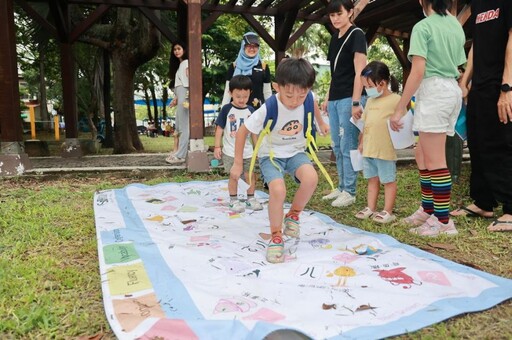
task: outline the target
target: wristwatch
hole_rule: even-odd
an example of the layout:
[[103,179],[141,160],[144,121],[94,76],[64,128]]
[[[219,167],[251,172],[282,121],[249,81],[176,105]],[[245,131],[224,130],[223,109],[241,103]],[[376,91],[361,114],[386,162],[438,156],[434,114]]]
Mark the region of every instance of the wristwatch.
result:
[[360,106],[360,102],[358,101],[353,101],[352,104],[353,107],[356,107]]
[[507,92],[512,91],[512,87],[509,84],[505,83],[501,85],[501,91],[503,92]]

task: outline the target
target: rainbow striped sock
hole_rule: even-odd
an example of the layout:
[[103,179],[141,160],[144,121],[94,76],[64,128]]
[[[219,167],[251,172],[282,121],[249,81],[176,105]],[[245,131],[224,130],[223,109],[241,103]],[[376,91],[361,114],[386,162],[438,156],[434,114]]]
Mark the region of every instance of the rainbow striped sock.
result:
[[449,209],[451,194],[451,188],[452,184],[450,172],[446,167],[441,169],[432,170],[430,171],[433,202],[434,210],[434,214],[440,222],[444,224],[448,223],[449,219]]
[[421,198],[421,205],[425,213],[431,214],[434,212],[433,197],[431,181],[431,175],[429,170],[425,169],[419,169],[420,176]]

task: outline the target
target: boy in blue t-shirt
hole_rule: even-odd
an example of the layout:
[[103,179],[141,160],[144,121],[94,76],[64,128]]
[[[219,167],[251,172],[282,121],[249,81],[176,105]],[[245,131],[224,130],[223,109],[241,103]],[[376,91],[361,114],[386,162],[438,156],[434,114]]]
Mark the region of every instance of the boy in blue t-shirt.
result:
[[[232,166],[235,154],[235,139],[237,131],[244,123],[247,118],[254,112],[254,108],[246,104],[251,92],[252,86],[252,81],[248,76],[242,75],[237,75],[232,78],[229,83],[229,90],[232,100],[230,103],[223,106],[216,122],[214,157],[218,160],[222,158],[225,170],[228,174]],[[238,188],[238,179],[230,176],[228,182],[228,189],[230,197],[229,207],[232,212],[244,212],[246,208],[253,210],[262,210],[263,208],[260,202],[254,197],[256,177],[253,173],[247,193],[247,200],[244,202],[240,201],[237,194]],[[249,136],[244,137],[243,152],[243,171],[247,180],[251,158],[253,153],[253,148]]]

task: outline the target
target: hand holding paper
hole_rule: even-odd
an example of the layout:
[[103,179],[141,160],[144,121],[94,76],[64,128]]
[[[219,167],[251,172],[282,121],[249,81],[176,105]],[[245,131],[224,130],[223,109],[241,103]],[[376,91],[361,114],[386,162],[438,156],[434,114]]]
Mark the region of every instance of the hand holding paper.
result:
[[412,129],[413,121],[413,113],[409,110],[396,124],[395,126],[400,126],[399,130],[392,129],[391,123],[392,125],[391,118],[388,122],[388,127],[391,140],[395,149],[403,149],[413,145],[414,141],[414,134]]
[[354,120],[354,118],[352,117],[348,120],[353,124],[362,132],[364,127],[364,121],[362,119]]

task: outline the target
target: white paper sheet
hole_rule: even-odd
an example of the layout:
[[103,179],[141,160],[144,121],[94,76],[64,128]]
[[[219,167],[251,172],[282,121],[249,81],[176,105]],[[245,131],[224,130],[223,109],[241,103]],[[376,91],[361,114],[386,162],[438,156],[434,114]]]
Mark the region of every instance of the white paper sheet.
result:
[[391,129],[389,119],[387,122],[390,135],[393,145],[395,149],[403,149],[408,147],[414,144],[415,137],[412,129],[413,123],[413,115],[410,109],[403,118],[399,121],[403,123],[403,126],[398,132]]
[[356,150],[350,150],[350,153],[351,163],[354,171],[361,171],[363,168],[363,157],[361,153],[360,153],[358,149],[354,149]]
[[247,191],[250,186],[250,185],[241,178],[238,179],[237,194],[239,199],[245,199],[247,196]]
[[363,131],[364,125],[364,121],[361,119],[360,119],[356,121],[355,122],[352,116],[350,119],[350,122],[356,126],[360,131]]

